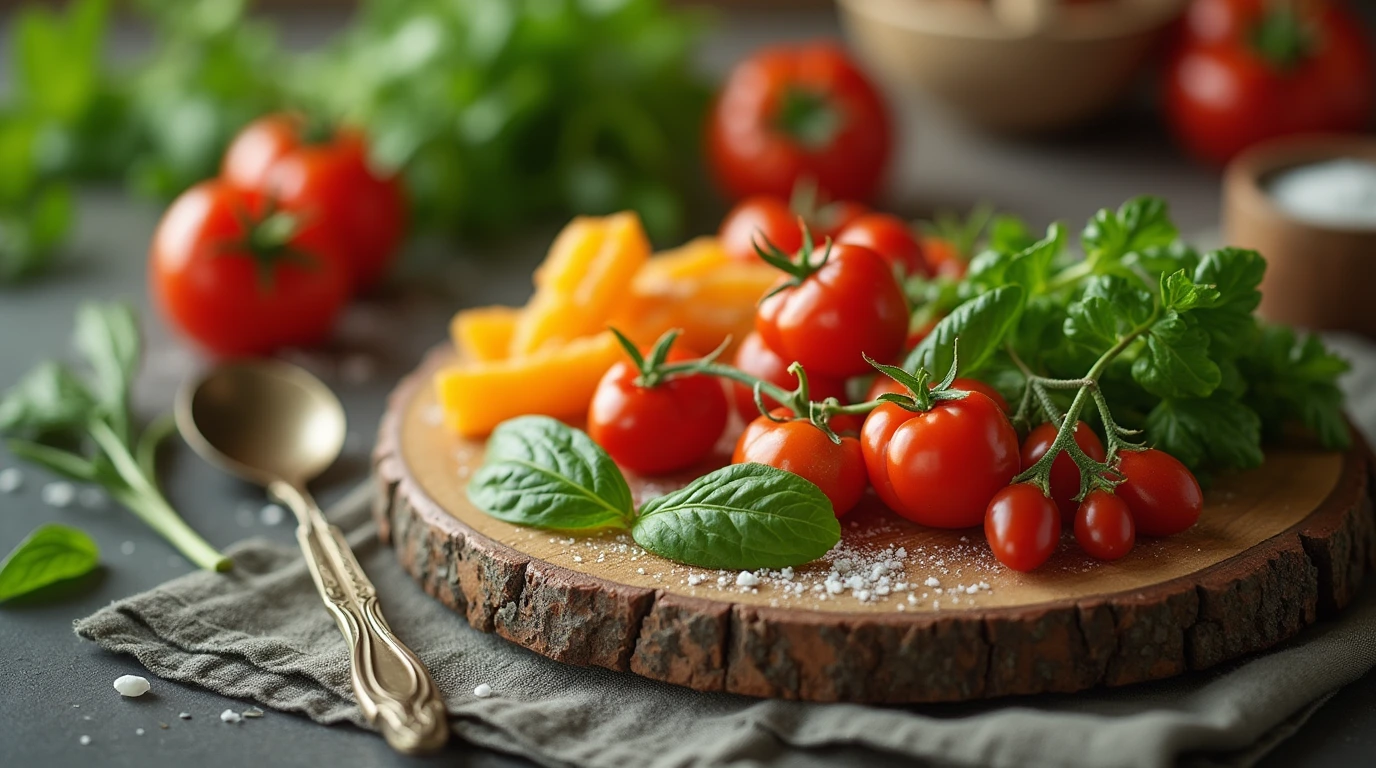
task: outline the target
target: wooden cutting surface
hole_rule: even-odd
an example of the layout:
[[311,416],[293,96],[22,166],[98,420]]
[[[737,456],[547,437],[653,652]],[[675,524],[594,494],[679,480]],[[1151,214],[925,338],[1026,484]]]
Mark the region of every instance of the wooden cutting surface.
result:
[[[464,485],[483,460],[483,444],[457,439],[442,426],[428,373],[453,353],[439,352],[396,392],[378,443],[379,518],[413,576],[476,624],[555,658],[616,668],[699,688],[819,700],[930,701],[1127,683],[1175,674],[1271,645],[1346,602],[1371,565],[1373,529],[1366,447],[1339,454],[1301,446],[1270,448],[1263,468],[1219,477],[1209,491],[1200,524],[1175,538],[1142,540],[1125,559],[1103,564],[1080,553],[1069,533],[1053,560],[1030,575],[1010,571],[993,560],[979,530],[942,531],[909,524],[872,499],[842,520],[843,542],[824,559],[784,572],[737,573],[682,566],[641,551],[626,534],[565,535],[512,525],[487,516],[467,502]],[[672,490],[698,473],[631,483],[640,499]],[[873,677],[887,670],[899,673],[885,683]]]

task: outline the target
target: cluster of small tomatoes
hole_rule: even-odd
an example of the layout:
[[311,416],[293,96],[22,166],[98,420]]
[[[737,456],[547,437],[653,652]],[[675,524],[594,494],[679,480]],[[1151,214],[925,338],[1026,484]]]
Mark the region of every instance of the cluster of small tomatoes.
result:
[[390,264],[405,233],[406,205],[400,182],[371,168],[365,138],[354,129],[317,127],[298,115],[275,113],[248,124],[225,151],[220,177],[194,185],[172,202],[156,230],[150,252],[150,284],[164,314],[179,330],[209,351],[223,355],[264,354],[285,346],[310,346],[326,339],[351,296],[376,284]]
[[[1116,559],[1130,552],[1137,535],[1168,536],[1192,526],[1202,509],[1202,495],[1195,477],[1177,459],[1157,450],[1123,452],[1116,468],[1120,482],[1091,491],[1080,502],[1080,469],[1064,451],[1053,460],[1047,495],[1033,482],[1010,483],[1054,446],[1058,428],[1045,422],[1020,441],[1003,397],[987,383],[959,378],[929,390],[927,374],[875,377],[863,402],[845,406],[851,381],[875,373],[871,360],[896,361],[910,348],[909,311],[901,282],[905,273],[931,274],[921,243],[902,220],[845,203],[832,209],[819,244],[781,200],[756,199],[743,202],[722,224],[723,245],[741,258],[764,258],[784,274],[758,307],[754,331],[737,347],[733,367],[699,359],[693,351],[663,346],[650,356],[634,352],[604,374],[589,409],[588,432],[623,467],[647,477],[690,470],[707,461],[724,434],[732,407],[748,422],[734,447],[733,463],[761,463],[798,474],[818,486],[831,501],[838,518],[857,506],[869,487],[895,513],[925,526],[955,529],[983,526],[994,555],[1007,566],[1024,572],[1045,563],[1060,543],[1063,522],[1072,523],[1079,546],[1098,559]],[[1083,422],[1076,424],[1074,439],[1086,456],[1103,463],[1106,451],[1096,432]],[[731,380],[729,396],[717,377]]]

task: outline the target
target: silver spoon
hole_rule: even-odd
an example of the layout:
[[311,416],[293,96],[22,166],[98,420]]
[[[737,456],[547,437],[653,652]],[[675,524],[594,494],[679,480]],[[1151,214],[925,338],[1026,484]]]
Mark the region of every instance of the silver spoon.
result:
[[360,708],[396,751],[411,754],[433,751],[444,745],[449,733],[445,709],[429,673],[414,653],[396,638],[381,613],[374,590],[338,528],[327,522],[305,486],[338,458],[345,436],[345,414],[338,400],[323,383],[299,367],[276,361],[222,364],[182,388],[176,406],[176,420],[181,433],[196,452],[212,464],[262,487],[296,513],[297,537],[318,590],[349,645],[352,683]]

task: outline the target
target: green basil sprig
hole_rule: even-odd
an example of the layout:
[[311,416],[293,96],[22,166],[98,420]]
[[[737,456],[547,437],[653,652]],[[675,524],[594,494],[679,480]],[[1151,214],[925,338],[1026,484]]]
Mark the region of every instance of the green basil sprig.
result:
[[85,533],[75,528],[58,524],[46,524],[36,529],[13,550],[0,565],[0,603],[25,595],[52,584],[81,576],[93,570],[99,563],[99,551],[95,542]]
[[467,485],[468,498],[487,514],[513,523],[555,530],[628,529],[636,542],[648,551],[674,561],[705,568],[732,569],[778,568],[806,563],[824,555],[840,539],[840,527],[829,500],[816,485],[790,472],[758,464],[731,465],[705,475],[682,489],[644,503],[636,514],[626,480],[612,459],[584,433],[547,416],[524,416],[502,423],[490,437],[486,462]]

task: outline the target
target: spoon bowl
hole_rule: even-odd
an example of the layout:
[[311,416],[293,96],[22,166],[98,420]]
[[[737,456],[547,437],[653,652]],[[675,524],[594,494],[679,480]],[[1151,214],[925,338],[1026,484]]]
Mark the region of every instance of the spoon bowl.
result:
[[277,361],[240,361],[219,366],[181,391],[176,410],[179,428],[198,453],[235,475],[265,487],[280,479],[299,486],[320,474],[338,458],[345,440],[346,418],[340,402],[325,385],[302,368]]

